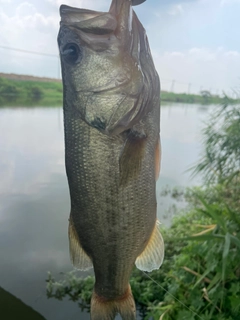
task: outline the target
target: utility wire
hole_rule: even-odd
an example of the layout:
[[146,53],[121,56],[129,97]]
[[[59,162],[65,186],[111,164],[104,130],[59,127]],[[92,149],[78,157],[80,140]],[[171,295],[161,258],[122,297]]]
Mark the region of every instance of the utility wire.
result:
[[[33,51],[16,48],[5,46],[0,45],[0,49],[12,50],[13,51],[31,54],[50,57],[59,58],[59,55],[57,54],[44,53],[40,52]],[[165,78],[161,78],[161,81],[165,83],[167,82],[171,82],[171,90],[173,86],[173,90],[171,91],[174,91],[174,85],[184,85],[188,86],[188,92],[190,95],[190,89],[192,86],[196,88],[199,85],[195,83],[188,83],[176,80],[167,79]],[[207,91],[212,91],[211,89],[213,89],[218,92],[220,90],[218,89],[212,88]],[[58,78],[60,77],[59,75],[60,73],[59,69],[60,67],[58,65]],[[200,86],[200,91],[202,91],[203,87],[204,86]],[[207,90],[206,88],[205,90]]]
[[167,293],[173,298],[177,301],[183,306],[199,318],[199,319],[204,320],[200,315],[193,310],[188,307],[187,305],[182,302],[177,298],[173,295],[167,290],[162,286],[148,274],[146,272],[142,271],[143,273],[144,274],[157,285]]
[[33,54],[37,55],[48,56],[58,58],[59,56],[55,54],[51,54],[38,52],[26,50],[15,48],[13,48],[5,46],[0,46],[0,48],[9,50],[16,51],[20,52]]

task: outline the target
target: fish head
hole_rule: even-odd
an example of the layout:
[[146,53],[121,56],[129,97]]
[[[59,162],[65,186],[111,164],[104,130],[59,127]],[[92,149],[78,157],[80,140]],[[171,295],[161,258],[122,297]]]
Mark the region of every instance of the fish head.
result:
[[[113,0],[109,12],[99,12],[90,10],[74,8],[63,5],[60,8],[61,21],[58,42],[61,60],[64,95],[64,106],[65,112],[70,112],[105,134],[118,134],[130,128],[140,120],[142,116],[148,112],[153,100],[155,101],[159,95],[159,81],[152,60],[145,31],[132,9],[131,2],[127,0]],[[141,2],[134,0],[135,4]]]

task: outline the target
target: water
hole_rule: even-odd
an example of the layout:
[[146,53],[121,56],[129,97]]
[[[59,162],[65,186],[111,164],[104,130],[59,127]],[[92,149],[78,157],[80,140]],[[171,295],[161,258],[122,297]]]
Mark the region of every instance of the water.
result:
[[[67,232],[70,202],[64,164],[63,123],[62,108],[2,108],[0,112],[0,253],[0,287],[20,299],[25,304],[30,306],[48,320],[62,320],[89,319],[89,314],[80,311],[76,303],[65,300],[60,302],[54,299],[47,300],[45,293],[47,271],[51,271],[55,275],[72,270],[69,258]],[[161,188],[167,184],[171,186],[177,185],[186,186],[200,182],[196,180],[189,180],[189,173],[183,172],[197,160],[200,150],[200,131],[203,126],[202,121],[206,119],[209,108],[204,108],[200,106],[169,105],[162,107],[161,120],[161,132],[163,153],[161,175],[157,185],[157,194],[159,202],[158,211],[158,216],[165,225],[171,221],[164,214],[170,200],[159,198]],[[8,315],[7,319],[16,319],[21,314],[17,313],[17,317]],[[0,290],[0,309],[2,300]]]

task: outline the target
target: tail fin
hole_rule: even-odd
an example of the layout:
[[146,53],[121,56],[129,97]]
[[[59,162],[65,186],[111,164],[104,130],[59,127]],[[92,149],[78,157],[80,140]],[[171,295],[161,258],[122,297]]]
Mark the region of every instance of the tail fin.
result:
[[91,301],[91,320],[114,320],[118,312],[121,316],[123,320],[136,320],[136,309],[134,299],[132,295],[130,284],[127,291],[128,292],[121,297],[115,300],[107,300],[99,296],[94,291],[93,293]]

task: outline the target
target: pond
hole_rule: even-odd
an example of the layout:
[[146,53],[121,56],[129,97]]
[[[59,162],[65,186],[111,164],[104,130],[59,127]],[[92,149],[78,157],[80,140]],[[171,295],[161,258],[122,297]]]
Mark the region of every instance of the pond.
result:
[[[73,270],[69,260],[67,230],[70,202],[67,182],[64,165],[64,158],[63,121],[62,108],[42,108],[38,107],[28,108],[0,108],[0,256],[0,296],[0,310],[2,310],[1,303],[6,300],[12,306],[14,296],[22,301],[22,306],[27,305],[42,315],[42,319],[55,320],[62,320],[89,319],[89,315],[85,312],[81,312],[76,303],[65,300],[60,302],[54,299],[47,300],[46,295],[46,285],[47,271],[51,271],[53,275],[61,277],[60,273]],[[166,185],[173,186],[188,186],[201,182],[196,178],[190,181],[190,173],[185,171],[197,160],[200,152],[201,129],[211,107],[204,107],[197,105],[170,105],[162,106],[161,117],[162,160],[161,174],[157,184],[158,210],[158,215],[163,224],[169,224],[171,217],[167,216],[165,212],[171,200],[160,198],[161,188]],[[10,312],[6,319],[29,318],[20,313],[20,306],[11,317]],[[7,291],[9,298],[1,299]]]

